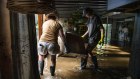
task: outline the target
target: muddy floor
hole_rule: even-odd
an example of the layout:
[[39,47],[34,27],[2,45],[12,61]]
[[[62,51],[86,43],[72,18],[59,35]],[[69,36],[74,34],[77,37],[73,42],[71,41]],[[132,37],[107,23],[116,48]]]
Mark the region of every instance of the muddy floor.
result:
[[57,63],[55,75],[54,77],[50,76],[49,65],[50,67],[50,60],[48,56],[48,59],[45,59],[46,62],[49,61],[47,62],[49,63],[45,63],[44,75],[40,78],[45,79],[128,79],[126,78],[128,75],[128,66],[129,56],[130,56],[128,51],[122,50],[123,49],[115,46],[107,46],[102,49],[99,50],[99,49],[94,50],[93,52],[95,52],[98,59],[98,63],[100,68],[98,71],[93,70],[92,68],[93,68],[92,64],[90,60],[90,56],[88,61],[87,68],[84,70],[80,70],[80,55],[69,53],[71,54],[67,54],[57,57]]

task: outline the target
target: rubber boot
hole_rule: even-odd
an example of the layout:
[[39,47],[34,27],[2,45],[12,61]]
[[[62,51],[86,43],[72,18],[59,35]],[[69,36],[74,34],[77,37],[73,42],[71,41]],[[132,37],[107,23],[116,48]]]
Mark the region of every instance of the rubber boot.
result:
[[92,55],[91,60],[93,63],[95,67],[94,69],[97,70],[98,69],[98,65],[97,58],[96,56],[93,56]]
[[50,70],[51,76],[54,76],[55,74],[55,66],[50,66]]
[[87,63],[87,59],[85,58],[81,58],[81,65],[80,63],[81,68],[80,69],[82,70],[86,68]]
[[41,75],[43,75],[44,65],[44,60],[42,61],[38,61],[39,73]]

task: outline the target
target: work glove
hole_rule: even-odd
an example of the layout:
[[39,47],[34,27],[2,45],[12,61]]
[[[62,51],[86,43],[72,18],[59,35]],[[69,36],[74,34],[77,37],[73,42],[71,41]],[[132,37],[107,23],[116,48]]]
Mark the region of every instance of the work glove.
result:
[[99,42],[97,43],[102,44],[104,41],[104,35],[101,35],[101,38]]
[[84,36],[80,36],[83,38],[84,38]]

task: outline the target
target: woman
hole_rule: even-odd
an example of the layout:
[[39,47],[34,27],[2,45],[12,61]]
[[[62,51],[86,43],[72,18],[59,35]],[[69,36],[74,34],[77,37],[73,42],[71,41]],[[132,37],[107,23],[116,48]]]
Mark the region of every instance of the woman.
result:
[[50,13],[46,15],[47,20],[44,22],[42,28],[43,28],[43,32],[40,38],[38,45],[38,56],[39,60],[38,58],[39,71],[40,75],[43,75],[44,63],[44,56],[48,54],[52,55],[51,56],[51,61],[50,70],[51,76],[54,76],[55,75],[56,59],[56,54],[60,53],[59,52],[59,46],[57,41],[58,37],[59,34],[61,38],[65,45],[66,41],[65,43],[65,37],[63,33],[63,30],[61,26],[56,19],[57,19],[56,15],[54,13]]

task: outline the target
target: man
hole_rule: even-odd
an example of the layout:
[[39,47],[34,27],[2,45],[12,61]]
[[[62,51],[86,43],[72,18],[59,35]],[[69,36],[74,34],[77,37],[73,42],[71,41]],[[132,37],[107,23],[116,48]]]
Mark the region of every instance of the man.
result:
[[61,38],[64,43],[66,43],[64,34],[63,33],[62,27],[61,26],[57,20],[56,19],[56,14],[52,13],[50,13],[46,15],[47,20],[44,22],[42,28],[43,28],[43,32],[40,38],[38,45],[38,59],[39,71],[40,75],[43,75],[44,63],[44,59],[45,55],[50,54],[51,56],[51,63],[50,70],[51,76],[54,76],[55,75],[56,59],[56,54],[59,53],[59,49],[60,51],[59,46],[57,40],[58,40],[58,36],[59,34]]
[[122,31],[124,35],[123,39],[124,45],[125,48],[126,46],[127,48],[129,39],[128,35],[129,31],[128,33],[128,28],[125,24],[122,29]]
[[88,44],[86,48],[86,53],[87,53],[86,57],[82,58],[81,59],[81,69],[85,69],[87,64],[88,55],[92,56],[91,57],[91,61],[92,61],[94,65],[94,69],[97,70],[98,69],[98,65],[97,58],[95,55],[93,55],[92,51],[96,46],[100,40],[100,38],[102,42],[104,40],[102,39],[101,38],[101,31],[104,35],[104,29],[101,21],[99,17],[99,16],[96,15],[91,8],[85,8],[83,11],[83,17],[89,18],[88,19],[87,24],[88,30],[84,33],[86,34],[82,35],[83,39],[87,34],[88,36]]

